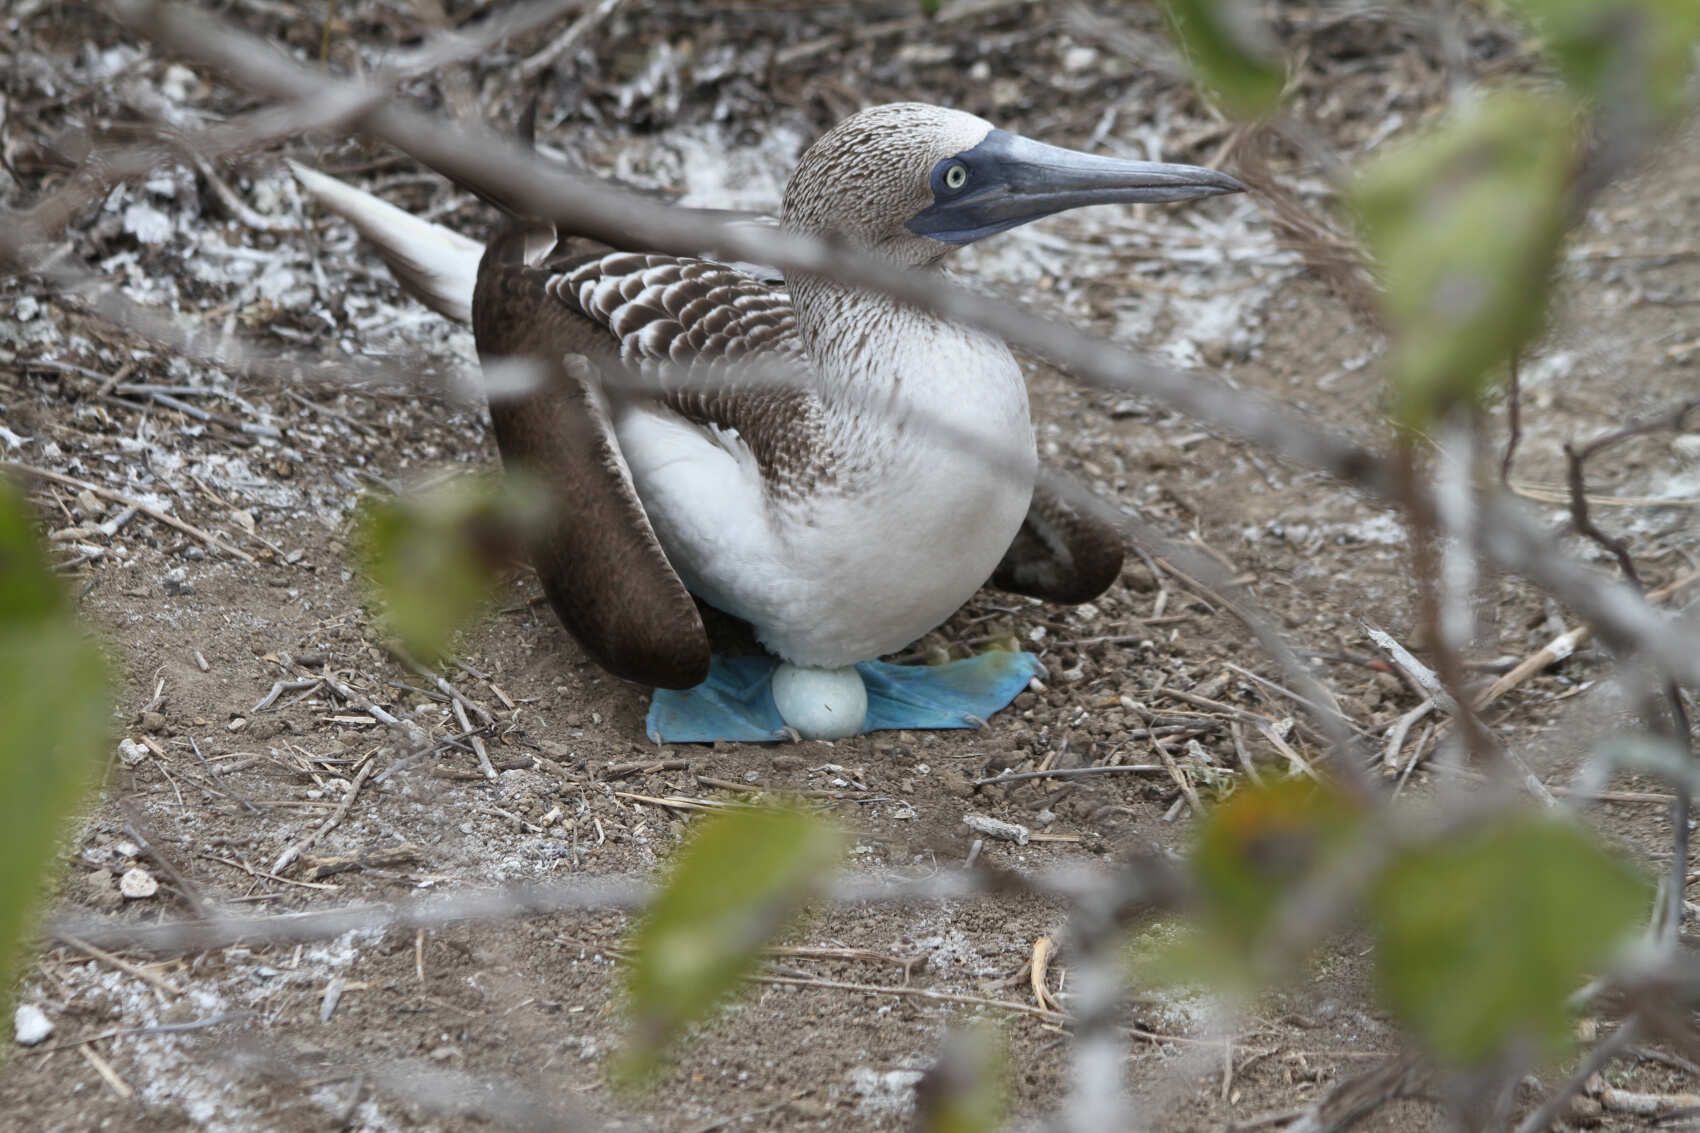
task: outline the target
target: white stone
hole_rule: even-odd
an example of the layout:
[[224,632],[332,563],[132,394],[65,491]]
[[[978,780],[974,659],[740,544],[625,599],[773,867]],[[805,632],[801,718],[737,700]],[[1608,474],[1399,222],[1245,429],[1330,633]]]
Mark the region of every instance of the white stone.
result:
[[167,69],[160,84],[161,93],[173,102],[180,104],[190,101],[199,85],[199,81],[194,72],[180,64],[172,64]]
[[1074,74],[1090,69],[1097,61],[1098,57],[1097,51],[1090,47],[1082,45],[1068,47],[1062,59],[1064,70]]
[[805,668],[782,662],[772,676],[772,693],[776,707],[785,723],[805,739],[832,740],[859,734],[865,722],[868,704],[866,687],[860,674],[853,666],[837,669]]
[[154,896],[158,890],[158,883],[152,875],[140,867],[135,867],[126,871],[119,880],[119,891],[125,899],[145,899]]
[[126,738],[119,741],[118,749],[120,758],[125,766],[133,767],[146,760],[150,754],[148,749],[142,744],[132,739]]
[[977,814],[968,814],[963,816],[962,823],[977,833],[996,840],[1009,841],[1022,845],[1027,845],[1031,835],[1030,830],[1025,826]]
[[141,243],[151,245],[163,244],[171,238],[174,230],[171,219],[164,213],[146,204],[137,203],[129,206],[124,213],[123,222],[124,230],[132,235]]
[[46,1040],[55,1030],[54,1024],[50,1021],[40,1008],[32,1004],[23,1004],[16,1009],[14,1017],[14,1032],[17,1043],[24,1046],[35,1046]]
[[918,1070],[902,1069],[882,1070],[867,1066],[852,1068],[849,1075],[852,1088],[858,1097],[857,1108],[865,1113],[889,1117],[907,1114],[914,1108],[916,1086],[924,1075]]

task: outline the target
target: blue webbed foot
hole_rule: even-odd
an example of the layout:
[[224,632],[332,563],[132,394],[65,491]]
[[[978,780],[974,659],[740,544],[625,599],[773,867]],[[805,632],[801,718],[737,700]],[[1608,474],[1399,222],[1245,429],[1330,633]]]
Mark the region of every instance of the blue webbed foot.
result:
[[[855,666],[866,688],[866,712],[859,731],[979,728],[994,713],[1008,706],[1035,676],[1043,675],[1043,666],[1032,653],[993,651],[938,666],[901,665],[872,661]],[[687,690],[655,690],[647,718],[646,731],[653,742],[774,742],[815,728],[794,706],[792,712],[798,719],[789,724],[774,701],[773,676],[782,663],[768,655],[714,658],[708,679]],[[830,682],[841,678],[828,672],[821,677]],[[808,678],[811,671],[785,667]]]

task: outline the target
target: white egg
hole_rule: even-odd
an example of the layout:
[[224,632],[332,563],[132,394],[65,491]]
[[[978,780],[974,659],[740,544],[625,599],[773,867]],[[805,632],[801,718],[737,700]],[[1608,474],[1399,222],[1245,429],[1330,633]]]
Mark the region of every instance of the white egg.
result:
[[860,674],[853,666],[839,669],[805,668],[782,662],[773,673],[771,688],[775,704],[784,722],[805,739],[830,740],[856,735],[861,731],[866,718],[868,704],[866,687]]

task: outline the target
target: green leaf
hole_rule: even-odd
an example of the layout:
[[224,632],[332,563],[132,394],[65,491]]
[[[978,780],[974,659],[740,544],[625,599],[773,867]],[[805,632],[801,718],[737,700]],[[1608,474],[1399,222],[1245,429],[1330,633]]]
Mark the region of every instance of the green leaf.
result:
[[371,584],[383,623],[409,650],[430,661],[445,654],[455,633],[475,618],[486,605],[498,571],[517,551],[540,506],[535,492],[522,480],[485,477],[462,477],[413,496],[370,495],[363,499],[357,516],[355,542],[361,566]]
[[1348,847],[1362,827],[1362,810],[1335,785],[1303,779],[1289,779],[1238,790],[1210,811],[1201,827],[1191,866],[1200,900],[1197,922],[1200,937],[1190,944],[1217,967],[1216,978],[1258,978],[1254,962],[1279,909],[1298,887],[1314,878]]
[[1648,910],[1652,892],[1645,878],[1574,823],[1541,815],[1523,815],[1408,852],[1387,868],[1371,897],[1371,915],[1378,941],[1376,974],[1388,1006],[1438,1057],[1459,1064],[1479,1064],[1519,1039],[1537,1039],[1558,1050],[1569,1029],[1568,997],[1632,935]]
[[1130,941],[1128,959],[1136,981],[1162,984],[1172,990],[1209,990],[1249,996],[1270,980],[1288,974],[1270,967],[1269,935],[1284,904],[1303,886],[1316,880],[1351,851],[1364,827],[1364,808],[1332,782],[1295,778],[1240,788],[1211,809],[1200,826],[1190,865],[1196,901],[1187,920],[1156,921]]
[[1568,100],[1501,92],[1371,165],[1351,195],[1367,245],[1384,279],[1386,315],[1395,340],[1391,360],[1393,417],[1404,428],[1421,432],[1452,406],[1480,404],[1508,359],[1542,331],[1550,286],[1566,224],[1569,179],[1576,155],[1575,116]]
[[1632,105],[1615,107],[1631,114],[1630,123],[1674,121],[1687,105],[1686,88],[1694,63],[1694,47],[1700,40],[1700,4],[1692,0],[1508,0],[1510,6],[1536,30],[1565,79],[1583,96],[1603,106],[1630,98]]
[[27,506],[14,488],[0,480],[0,717],[6,724],[0,731],[0,989],[10,990],[19,975],[20,950],[66,827],[76,814],[108,751],[111,704],[105,663],[97,645],[84,634],[40,547]]
[[1266,117],[1278,108],[1285,82],[1285,67],[1275,40],[1247,0],[1165,0],[1164,11],[1172,35],[1180,45],[1196,77],[1228,115],[1243,118]]
[[917,1127],[920,1133],[994,1133],[1005,1126],[1009,1100],[1010,1065],[1002,1035],[993,1026],[983,1023],[948,1035],[937,1060],[926,1072],[916,1086]]
[[665,1050],[687,1026],[705,1017],[757,961],[760,950],[791,923],[835,869],[844,848],[839,830],[814,815],[790,809],[758,808],[726,811],[702,820],[675,860],[666,883],[636,932],[627,986],[634,1033],[616,1074],[629,1082],[652,1074]]

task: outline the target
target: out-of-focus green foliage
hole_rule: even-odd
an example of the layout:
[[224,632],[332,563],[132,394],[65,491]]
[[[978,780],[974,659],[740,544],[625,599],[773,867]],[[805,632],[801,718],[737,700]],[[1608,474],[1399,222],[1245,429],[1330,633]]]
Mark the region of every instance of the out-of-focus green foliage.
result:
[[1254,960],[1277,912],[1298,888],[1328,866],[1361,829],[1362,810],[1334,784],[1295,778],[1238,790],[1210,812],[1201,828],[1193,859],[1193,873],[1201,902],[1199,925],[1209,943],[1209,954],[1228,959],[1236,971],[1255,976]]
[[1558,1047],[1569,1030],[1568,998],[1633,932],[1647,910],[1652,892],[1645,879],[1576,824],[1542,815],[1522,815],[1406,853],[1385,871],[1371,897],[1371,916],[1377,939],[1377,975],[1388,1007],[1439,1057],[1453,1063],[1478,1064],[1518,1039],[1535,1039]]
[[981,1024],[950,1034],[937,1060],[918,1083],[916,1091],[917,1129],[922,1133],[994,1133],[1005,1126],[1009,1100],[1010,1063],[1002,1035],[990,1024]]
[[791,922],[831,875],[843,852],[842,833],[821,818],[793,809],[757,808],[728,811],[704,819],[679,852],[665,884],[635,934],[628,988],[633,1034],[616,1073],[630,1083],[652,1074],[666,1049],[688,1025],[706,1016],[758,959],[759,951]]
[[1574,109],[1566,99],[1500,92],[1370,166],[1353,189],[1352,198],[1368,248],[1385,284],[1384,305],[1395,340],[1391,367],[1393,415],[1399,425],[1419,432],[1452,406],[1479,403],[1508,359],[1542,330],[1550,285],[1565,228],[1569,179],[1576,153]]
[[411,496],[368,495],[362,502],[356,522],[356,545],[362,569],[370,580],[384,625],[411,651],[428,660],[445,654],[455,633],[477,615],[486,604],[498,570],[516,553],[524,534],[537,519],[541,499],[522,479],[466,476]]
[[1172,34],[1184,52],[1196,78],[1228,114],[1244,119],[1268,116],[1278,108],[1285,82],[1285,66],[1274,38],[1248,0],[1165,0],[1164,11]]
[[1267,979],[1285,974],[1268,969],[1268,935],[1281,908],[1302,885],[1318,877],[1354,845],[1363,823],[1362,807],[1333,784],[1303,779],[1292,779],[1239,789],[1211,810],[1202,823],[1191,861],[1197,903],[1188,921],[1168,924],[1135,940],[1130,959],[1140,978],[1175,986],[1210,986],[1229,991],[1251,993]]
[[1581,94],[1598,104],[1610,102],[1656,124],[1674,119],[1686,106],[1686,86],[1694,64],[1694,48],[1700,40],[1700,3],[1695,0],[1504,0],[1538,32],[1559,71]]
[[40,548],[26,503],[12,486],[0,479],[0,717],[6,724],[0,731],[0,877],[0,988],[8,992],[17,978],[19,950],[56,853],[63,828],[71,820],[98,771],[109,743],[110,700],[106,667],[98,647],[83,632]]

